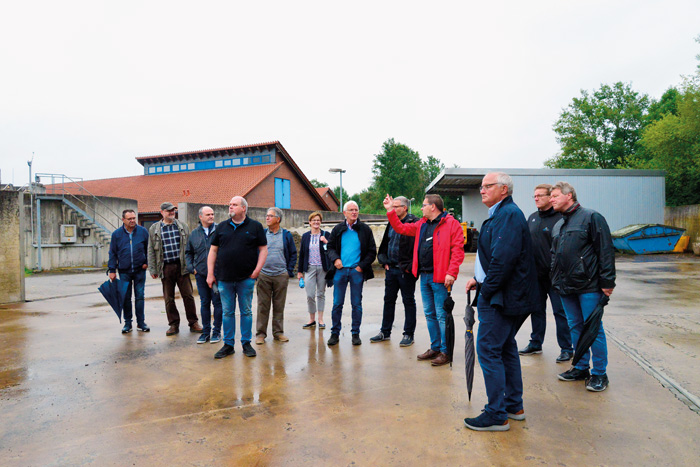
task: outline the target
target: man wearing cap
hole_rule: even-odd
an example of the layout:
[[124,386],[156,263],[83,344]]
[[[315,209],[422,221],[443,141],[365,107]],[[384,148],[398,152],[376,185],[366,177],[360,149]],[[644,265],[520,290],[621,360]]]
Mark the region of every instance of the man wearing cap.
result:
[[187,319],[191,332],[200,333],[203,329],[198,323],[192,285],[186,266],[185,251],[189,236],[189,228],[185,223],[175,219],[177,209],[171,202],[165,202],[160,205],[163,220],[153,224],[149,230],[148,255],[148,268],[152,277],[161,279],[166,310],[169,326],[165,336],[171,336],[179,333],[180,316],[175,303],[175,286],[177,285],[183,300]]

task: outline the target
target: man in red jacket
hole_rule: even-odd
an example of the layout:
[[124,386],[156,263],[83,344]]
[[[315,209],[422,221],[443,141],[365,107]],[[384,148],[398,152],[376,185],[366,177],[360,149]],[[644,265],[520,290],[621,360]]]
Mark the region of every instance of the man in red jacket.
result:
[[430,349],[417,356],[418,360],[431,360],[432,366],[440,366],[451,362],[446,353],[445,325],[446,315],[443,306],[449,289],[454,283],[464,258],[464,239],[462,227],[454,217],[444,212],[444,203],[439,195],[432,194],[426,195],[422,205],[423,217],[416,223],[402,224],[393,208],[393,198],[387,194],[383,204],[387,211],[387,216],[392,227],[399,234],[418,237],[414,244],[412,272],[415,277],[420,277],[421,294],[431,342]]

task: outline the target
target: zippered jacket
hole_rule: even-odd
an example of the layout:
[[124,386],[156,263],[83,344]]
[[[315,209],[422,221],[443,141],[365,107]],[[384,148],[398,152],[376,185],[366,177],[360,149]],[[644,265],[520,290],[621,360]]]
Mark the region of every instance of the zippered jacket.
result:
[[[298,266],[298,272],[305,273],[308,271],[309,265],[309,249],[311,233],[310,231],[305,233],[301,236]],[[332,266],[329,262],[327,256],[327,244],[321,243],[320,253],[322,266],[324,272],[327,272]],[[329,232],[321,230],[320,235],[328,240],[330,236]]]
[[[296,266],[297,258],[297,250],[294,242],[293,235],[287,229],[282,229],[283,241],[283,253],[285,258],[286,264],[286,269],[289,277],[294,277],[294,270]],[[266,235],[269,229],[265,229],[265,233]]]
[[[149,230],[148,259],[148,268],[151,275],[156,275],[162,279],[164,265],[163,254],[163,246],[161,224],[162,220],[153,224]],[[187,224],[174,218],[174,223],[177,227],[180,233],[180,267],[181,275],[185,275],[189,274],[186,266],[185,251],[189,238],[189,229]]]
[[[459,268],[464,259],[464,236],[462,226],[452,215],[446,214],[440,220],[433,233],[433,283],[444,283],[447,274],[457,278],[459,273]],[[419,252],[421,239],[425,230],[427,219],[423,217],[414,223],[402,223],[395,211],[391,210],[386,214],[392,227],[397,233],[418,238],[414,243],[412,269],[412,274],[418,278],[419,264]]]
[[556,224],[553,231],[552,248],[552,264],[551,277],[554,288],[562,295],[579,294],[597,292],[604,288],[614,288],[616,277],[614,250],[610,230],[604,217],[596,211],[582,207],[577,203],[564,213],[564,218]]
[[[211,239],[214,231],[207,237],[202,225],[200,224],[192,231],[185,250],[186,263],[188,273],[194,274],[195,269],[198,275],[206,277],[208,272],[207,260],[211,244]],[[216,229],[216,223],[212,226]]]
[[147,248],[149,235],[147,230],[140,225],[136,225],[131,238],[123,225],[112,233],[109,251],[108,269],[111,274],[117,271],[124,273],[132,273],[143,269],[143,265],[147,263]]
[[493,307],[505,315],[527,315],[537,310],[540,303],[532,244],[530,233],[523,213],[513,201],[511,196],[507,196],[501,202],[490,217],[482,224],[478,241],[477,256],[486,276],[479,289],[480,295],[479,300],[484,299]]
[[[358,266],[362,269],[364,281],[374,278],[374,274],[372,268],[372,264],[376,257],[376,245],[372,231],[370,227],[358,219],[352,228],[358,233],[360,245],[360,259]],[[344,219],[332,229],[327,249],[327,254],[331,270],[334,274],[335,268],[333,265],[336,260],[341,258],[342,244],[342,235],[348,228],[347,223]]]
[[551,268],[552,258],[551,248],[552,242],[552,232],[555,225],[563,216],[551,207],[545,211],[536,211],[530,215],[527,222],[531,237],[537,273],[540,281],[544,280],[548,283]]
[[[398,268],[403,272],[411,271],[412,267],[413,251],[414,247],[415,237],[403,235],[399,235],[399,249]],[[386,228],[378,250],[378,262],[383,265],[388,264],[389,229],[390,223]],[[414,215],[409,213],[400,221],[403,223],[414,223],[418,221],[418,218]]]

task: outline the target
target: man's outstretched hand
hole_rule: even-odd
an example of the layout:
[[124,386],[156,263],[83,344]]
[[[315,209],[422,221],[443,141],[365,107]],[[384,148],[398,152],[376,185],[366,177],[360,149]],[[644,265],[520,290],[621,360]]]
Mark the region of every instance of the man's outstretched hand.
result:
[[392,210],[393,209],[393,198],[388,194],[387,194],[383,202],[383,204],[387,212]]

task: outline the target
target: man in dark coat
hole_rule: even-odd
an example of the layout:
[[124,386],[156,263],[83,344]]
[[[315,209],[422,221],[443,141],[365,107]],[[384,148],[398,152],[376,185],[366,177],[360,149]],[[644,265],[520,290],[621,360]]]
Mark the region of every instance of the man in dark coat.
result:
[[[383,317],[380,332],[369,340],[374,343],[389,340],[394,322],[396,302],[400,290],[405,312],[404,334],[399,346],[407,347],[413,344],[416,325],[416,311],[415,292],[416,278],[411,271],[415,237],[398,234],[388,222],[379,248],[378,259],[385,270],[385,287]],[[397,196],[392,202],[394,210],[402,223],[413,223],[417,221],[417,217],[408,212],[409,204],[408,199],[403,196]]]
[[474,418],[467,418],[463,421],[468,428],[478,431],[505,431],[509,429],[509,419],[524,420],[522,375],[515,335],[527,315],[536,310],[538,302],[535,265],[530,235],[524,215],[512,199],[513,185],[511,177],[503,173],[489,173],[483,179],[480,190],[482,201],[489,209],[489,217],[483,224],[479,236],[474,278],[467,283],[467,290],[477,289],[477,301],[479,324],[476,345],[478,358],[484,377],[488,402],[482,414]]
[[[585,319],[593,312],[603,295],[610,296],[615,286],[616,275],[614,250],[610,230],[604,217],[597,212],[580,206],[573,186],[565,182],[558,182],[552,189],[552,203],[555,210],[563,214],[563,219],[556,224],[552,234],[552,250],[553,254],[551,277],[554,288],[560,293],[568,321],[574,346],[575,346],[581,333]],[[606,371],[607,365],[607,347],[604,329],[602,323],[590,352],[586,352],[576,366],[558,376],[560,380],[567,381],[586,380],[586,390],[597,392],[605,390],[609,383]],[[589,375],[589,363],[591,351],[593,368]]]
[[551,286],[550,274],[552,255],[551,251],[552,233],[555,224],[562,218],[562,214],[553,209],[550,197],[552,186],[548,184],[541,184],[535,188],[533,197],[538,210],[530,215],[528,219],[528,224],[533,244],[539,289],[540,303],[538,309],[531,314],[532,331],[530,341],[527,346],[519,351],[519,355],[532,355],[542,353],[542,346],[545,335],[547,316],[546,318],[547,297],[549,297],[555,319],[557,340],[560,348],[560,354],[556,360],[557,364],[571,360],[573,356],[573,350],[570,332],[565,312],[558,294]]
[[362,316],[362,291],[364,281],[373,278],[372,264],[376,256],[376,245],[371,228],[359,220],[359,206],[353,201],[348,201],[343,208],[345,220],[334,227],[331,233],[327,252],[328,258],[336,269],[333,281],[334,286],[331,336],[326,344],[330,346],[336,345],[339,341],[341,326],[342,309],[348,284],[350,284],[352,315],[352,325],[351,332],[353,345],[361,345],[361,340],[359,335]]

